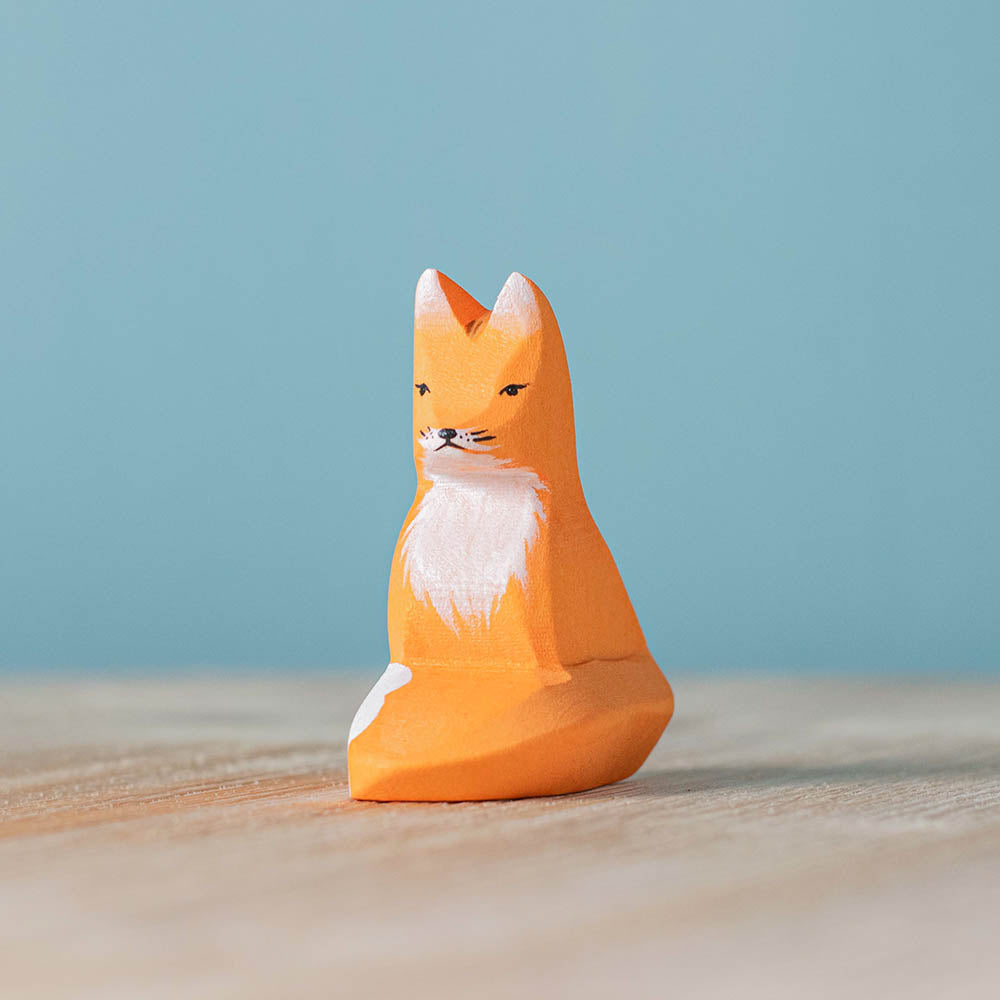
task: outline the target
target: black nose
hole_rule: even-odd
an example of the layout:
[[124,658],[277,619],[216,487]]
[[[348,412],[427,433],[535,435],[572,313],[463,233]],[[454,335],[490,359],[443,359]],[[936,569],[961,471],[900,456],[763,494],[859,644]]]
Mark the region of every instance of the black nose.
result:
[[438,435],[445,440],[450,440],[457,436],[457,431],[452,428],[443,428],[438,430]]

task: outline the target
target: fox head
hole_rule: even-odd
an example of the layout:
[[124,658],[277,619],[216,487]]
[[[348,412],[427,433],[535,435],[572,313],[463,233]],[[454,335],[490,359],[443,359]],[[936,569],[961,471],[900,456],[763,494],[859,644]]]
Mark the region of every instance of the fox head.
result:
[[564,349],[557,321],[546,298],[533,282],[516,272],[507,279],[492,310],[488,310],[443,273],[430,269],[422,273],[416,288],[413,414],[416,466],[422,479],[461,478],[530,470],[547,485],[559,482],[578,483],[571,389]]

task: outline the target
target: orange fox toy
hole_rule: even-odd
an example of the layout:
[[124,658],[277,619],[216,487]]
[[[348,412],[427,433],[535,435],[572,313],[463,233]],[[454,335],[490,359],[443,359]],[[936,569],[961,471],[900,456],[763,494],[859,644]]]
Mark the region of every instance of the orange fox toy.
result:
[[349,734],[350,795],[369,800],[481,800],[557,794],[583,790],[625,778],[642,764],[672,717],[672,690],[651,656],[612,557],[589,512],[578,475],[570,380],[559,328],[547,299],[533,283],[516,272],[508,278],[491,312],[443,274],[428,269],[418,281],[415,305],[414,435],[418,488],[393,556],[387,607],[391,663],[359,708]]

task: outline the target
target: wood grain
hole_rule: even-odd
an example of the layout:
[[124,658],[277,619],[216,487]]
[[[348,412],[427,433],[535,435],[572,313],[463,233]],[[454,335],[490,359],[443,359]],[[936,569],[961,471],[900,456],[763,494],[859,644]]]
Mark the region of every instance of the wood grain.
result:
[[389,805],[353,803],[347,797],[343,741],[352,712],[379,670],[347,675],[281,677],[264,675],[4,681],[0,698],[0,996],[47,998],[405,996],[412,997],[605,996],[784,997],[996,997],[1000,964],[1000,684],[972,682],[676,678],[678,714],[646,767],[635,778],[611,788],[559,798],[483,804]]

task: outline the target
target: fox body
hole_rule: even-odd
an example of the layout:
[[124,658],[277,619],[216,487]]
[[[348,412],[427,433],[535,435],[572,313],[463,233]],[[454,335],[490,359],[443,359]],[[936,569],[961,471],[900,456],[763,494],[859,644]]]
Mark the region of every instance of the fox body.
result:
[[[395,550],[389,585],[388,620],[392,667],[361,708],[352,731],[350,762],[352,795],[369,798],[490,798],[573,790],[626,776],[645,758],[673,711],[670,689],[652,659],[615,563],[587,508],[578,473],[570,380],[560,330],[548,301],[534,284],[516,272],[507,280],[493,309],[489,311],[443,274],[427,270],[418,283],[415,308],[413,434],[418,487]],[[595,738],[606,742],[612,729],[620,745],[612,753],[587,743]],[[538,753],[566,757],[561,766],[537,764]]]

